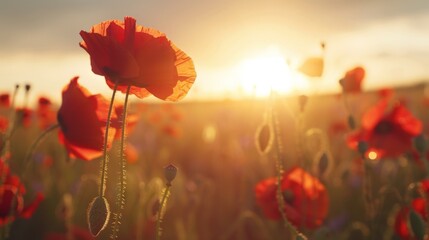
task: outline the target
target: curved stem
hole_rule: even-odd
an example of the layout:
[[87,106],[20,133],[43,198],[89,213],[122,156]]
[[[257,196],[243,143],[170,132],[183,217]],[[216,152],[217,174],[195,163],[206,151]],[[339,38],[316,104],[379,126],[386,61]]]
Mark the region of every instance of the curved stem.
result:
[[280,134],[280,128],[277,117],[275,109],[276,102],[276,98],[273,96],[273,102],[270,110],[271,112],[271,120],[273,125],[274,131],[274,143],[276,163],[276,168],[277,172],[276,181],[277,186],[276,193],[276,197],[278,205],[278,209],[285,224],[289,231],[293,235],[298,235],[299,233],[297,229],[290,223],[284,211],[285,208],[283,194],[282,195],[281,185],[283,170],[283,162],[281,158],[282,156],[282,148],[281,139],[279,138]]
[[34,154],[34,152],[40,143],[44,140],[46,136],[54,130],[60,127],[60,126],[58,123],[53,125],[48,128],[38,136],[36,140],[33,142],[28,151],[26,157],[24,161],[24,167],[22,177],[23,179],[31,161],[30,160],[31,158]]
[[160,225],[162,218],[163,213],[164,205],[166,205],[167,198],[168,198],[171,185],[169,184],[168,183],[163,194],[162,201],[161,199],[160,207],[158,213],[156,225],[156,240],[160,240],[161,234],[161,230]]
[[110,103],[108,114],[106,121],[105,137],[104,141],[103,158],[101,166],[101,180],[100,184],[99,195],[100,197],[104,197],[105,193],[105,185],[106,175],[107,155],[108,134],[108,131],[109,133],[111,115],[114,103],[115,95],[117,90],[118,82],[119,81],[115,81],[115,83]]

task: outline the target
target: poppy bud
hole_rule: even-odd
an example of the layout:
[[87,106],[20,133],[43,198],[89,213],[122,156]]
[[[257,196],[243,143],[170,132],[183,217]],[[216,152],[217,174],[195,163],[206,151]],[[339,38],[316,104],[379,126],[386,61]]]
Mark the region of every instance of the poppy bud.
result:
[[261,154],[264,154],[268,152],[271,148],[274,138],[274,134],[273,134],[271,126],[270,127],[269,123],[265,122],[257,129],[256,134],[256,145]]
[[319,159],[318,166],[318,171],[320,175],[323,175],[325,173],[329,166],[329,160],[328,156],[325,152],[323,153],[322,154]]
[[164,174],[167,181],[167,184],[171,184],[171,182],[175,179],[177,171],[177,167],[173,166],[175,165],[170,164],[164,168]]
[[89,227],[91,234],[95,237],[106,227],[110,217],[110,210],[109,205],[106,198],[98,196],[90,203],[87,214],[87,219]]
[[367,142],[363,141],[359,141],[358,144],[358,149],[359,153],[363,156],[365,156],[366,151],[368,150],[368,146]]
[[415,148],[420,154],[424,154],[427,150],[427,142],[424,135],[422,134],[420,134],[413,139],[413,143]]
[[420,215],[416,213],[414,209],[411,209],[409,213],[409,220],[410,226],[414,235],[416,238],[417,239],[424,239],[425,233],[425,223],[421,216]]
[[305,95],[300,95],[299,97],[299,101],[300,111],[303,112],[308,101],[308,97]]
[[25,84],[25,91],[27,92],[31,90],[31,85],[29,84]]
[[350,129],[354,130],[356,127],[356,125],[354,117],[351,115],[349,115],[348,118],[348,124]]

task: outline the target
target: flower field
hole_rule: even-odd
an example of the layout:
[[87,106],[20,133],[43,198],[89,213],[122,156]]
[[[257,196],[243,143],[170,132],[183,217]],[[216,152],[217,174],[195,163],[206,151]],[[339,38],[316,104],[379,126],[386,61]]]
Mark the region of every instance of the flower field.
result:
[[[270,96],[263,98],[251,97],[239,100],[193,101],[180,102],[191,89],[198,75],[192,59],[161,32],[138,24],[135,18],[126,17],[122,20],[108,20],[95,24],[89,31],[81,30],[79,46],[88,56],[93,73],[102,77],[111,91],[110,97],[90,92],[80,81],[80,76],[72,77],[64,86],[59,104],[42,95],[35,104],[28,100],[32,93],[32,84],[16,85],[14,89],[5,89],[0,95],[0,239],[43,239],[47,240],[112,239],[244,240],[269,239],[427,239],[429,232],[428,208],[429,202],[428,108],[429,104],[428,87],[423,83],[419,85],[364,91],[361,84],[365,82],[366,71],[364,66],[354,66],[338,80],[338,93],[281,94],[272,82]],[[297,70],[316,81],[323,75],[325,43],[321,42],[322,56],[307,58]],[[158,98],[158,102],[144,101],[149,95]]]

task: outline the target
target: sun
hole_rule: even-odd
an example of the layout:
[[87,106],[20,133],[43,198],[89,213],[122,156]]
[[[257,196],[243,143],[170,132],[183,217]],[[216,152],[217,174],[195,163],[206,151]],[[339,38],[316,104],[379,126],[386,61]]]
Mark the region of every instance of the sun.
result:
[[271,48],[255,56],[250,57],[242,61],[236,68],[238,75],[240,86],[245,93],[258,97],[266,97],[273,91],[282,94],[292,93],[296,88],[298,83],[302,83],[302,80],[299,75],[294,70],[289,67],[288,63],[277,48]]

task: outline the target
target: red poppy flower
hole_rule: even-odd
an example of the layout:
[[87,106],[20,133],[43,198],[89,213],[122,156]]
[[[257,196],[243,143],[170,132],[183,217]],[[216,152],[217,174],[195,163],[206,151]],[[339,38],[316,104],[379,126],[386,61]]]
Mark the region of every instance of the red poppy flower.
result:
[[162,127],[162,132],[165,134],[174,138],[178,138],[181,137],[182,133],[181,129],[179,127],[172,124],[167,124]]
[[7,130],[9,125],[9,121],[8,118],[1,116],[0,117],[0,133],[4,133],[2,134],[6,133]]
[[381,88],[383,89],[379,89],[378,92],[379,97],[383,99],[383,98],[390,99],[392,98],[394,93],[393,89],[389,88]]
[[127,86],[132,85],[130,93],[142,98],[152,94],[158,98],[165,100],[176,101],[184,97],[187,93],[195,80],[196,76],[193,63],[190,57],[170,42],[164,34],[154,29],[136,25],[136,20],[131,17],[125,17],[123,22],[116,20],[105,21],[92,27],[90,32],[81,31],[80,34],[83,40],[80,44],[90,55],[92,70],[95,74],[104,76],[108,85],[112,88],[115,82],[118,81],[118,89],[123,92],[126,92]]
[[[60,140],[66,147],[71,158],[72,157],[79,158],[85,160],[91,160],[97,157],[101,156],[104,142],[105,131],[107,114],[110,102],[100,95],[90,95],[89,91],[78,84],[78,77],[74,77],[64,89],[62,95],[62,104],[58,112],[57,118],[61,130],[59,133]],[[108,142],[107,144],[109,148],[115,134],[114,127],[109,130]],[[116,113],[112,110],[112,118],[116,118]]]
[[44,197],[40,193],[36,195],[36,197],[33,202],[26,206],[24,206],[24,199],[23,197],[26,192],[26,189],[17,176],[11,174],[9,169],[0,158],[0,173],[3,178],[4,176],[4,182],[0,186],[0,226],[3,226],[12,222],[18,217],[27,219],[31,217]]
[[[394,228],[395,232],[401,239],[406,240],[410,240],[414,239],[411,235],[408,222],[410,209],[411,208],[425,220],[427,220],[426,206],[426,202],[425,198],[420,197],[412,200],[410,207],[404,206],[397,214],[395,220]],[[426,179],[420,182],[422,187],[423,192],[429,197],[429,180]]]
[[348,143],[350,147],[356,149],[359,141],[366,141],[369,147],[368,152],[375,152],[378,157],[396,157],[408,151],[412,150],[412,139],[421,133],[422,129],[422,122],[416,118],[401,104],[395,104],[390,112],[386,113],[387,105],[387,99],[382,99],[379,103],[367,111],[364,115],[362,121],[362,129],[350,135],[348,139]]
[[23,126],[27,128],[30,127],[32,120],[32,114],[33,114],[31,109],[27,108],[18,108],[16,111],[16,115],[18,123]]
[[52,108],[52,104],[50,100],[48,98],[44,97],[40,97],[38,101],[37,115],[39,123],[39,127],[42,129],[45,129],[50,126],[56,123],[56,113]]
[[10,99],[10,95],[7,93],[3,93],[5,94],[0,94],[0,107],[6,107],[6,108],[10,107],[11,103]]
[[[328,195],[324,185],[316,178],[312,176],[299,167],[295,167],[285,172],[282,177],[281,188],[285,202],[285,208],[284,210],[288,220],[293,224],[299,227],[304,225],[308,228],[315,228],[321,225],[328,213],[329,201]],[[255,190],[257,204],[261,207],[265,215],[269,218],[275,220],[281,219],[281,215],[278,209],[278,205],[276,196],[277,186],[275,177],[261,181],[256,185]]]
[[340,80],[340,83],[342,87],[344,92],[348,93],[352,93],[361,92],[361,85],[363,80],[365,76],[365,69],[359,66],[352,69],[346,72],[345,76]]

